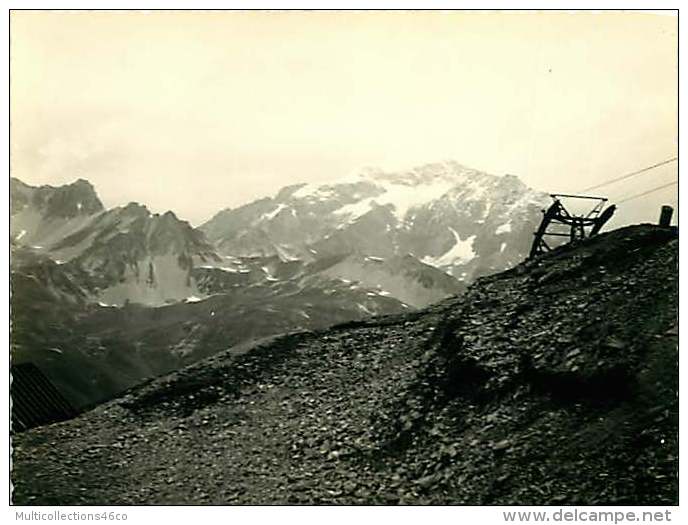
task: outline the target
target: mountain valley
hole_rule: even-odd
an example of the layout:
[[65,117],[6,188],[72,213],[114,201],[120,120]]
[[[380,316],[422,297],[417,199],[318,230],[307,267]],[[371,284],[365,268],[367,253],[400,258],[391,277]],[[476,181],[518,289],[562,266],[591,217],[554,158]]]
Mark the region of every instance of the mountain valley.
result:
[[280,333],[322,328],[339,323],[414,310],[462,293],[477,276],[505,269],[523,259],[546,196],[526,188],[515,176],[496,177],[449,162],[423,166],[397,174],[367,169],[332,184],[291,186],[280,190],[275,197],[262,199],[233,210],[225,210],[197,229],[171,212],[156,214],[136,202],[106,210],[91,184],[82,179],[68,185],[33,187],[11,178],[11,211],[12,353],[14,362],[32,362],[41,368],[76,408],[92,406],[146,379],[169,372],[236,345],[249,345]]

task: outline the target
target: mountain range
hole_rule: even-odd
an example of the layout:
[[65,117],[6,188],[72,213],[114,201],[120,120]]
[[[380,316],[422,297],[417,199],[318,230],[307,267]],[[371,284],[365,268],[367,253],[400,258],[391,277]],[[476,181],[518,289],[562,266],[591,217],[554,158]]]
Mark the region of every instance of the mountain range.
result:
[[390,173],[375,169],[365,169],[334,183],[289,186],[279,191],[274,198],[264,198],[238,208],[222,210],[200,228],[222,253],[249,256],[277,255],[286,260],[297,258],[303,260],[354,252],[382,258],[409,255],[424,263],[447,272],[461,282],[468,283],[477,277],[506,269],[521,261],[527,254],[533,231],[540,219],[540,211],[550,199],[548,195],[530,189],[514,176],[496,176],[470,169],[453,161],[421,166],[405,172]]
[[510,268],[525,258],[548,195],[529,189],[516,176],[493,176],[450,161],[393,173],[368,168],[333,183],[289,186],[268,197],[219,213],[196,229],[170,211],[157,215],[136,202],[106,210],[91,183],[81,179],[69,185],[32,187],[14,178],[10,180],[11,212],[12,353],[17,362],[31,361],[40,366],[74,404],[82,407],[107,398],[147,378],[168,372],[228,348],[253,343],[284,332],[325,328],[336,323],[411,311],[464,292],[476,278]]

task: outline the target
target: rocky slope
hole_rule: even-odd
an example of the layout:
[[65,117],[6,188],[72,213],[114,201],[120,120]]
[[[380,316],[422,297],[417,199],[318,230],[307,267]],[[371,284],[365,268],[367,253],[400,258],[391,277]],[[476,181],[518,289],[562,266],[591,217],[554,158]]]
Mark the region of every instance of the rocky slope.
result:
[[284,261],[277,255],[266,257],[242,257],[224,256],[222,266],[202,266],[194,269],[193,275],[202,294],[231,293],[244,286],[261,283],[267,284],[277,282],[297,288],[304,285],[332,287],[331,280],[340,288],[365,291],[369,296],[379,295],[393,298],[408,306],[422,307],[450,296],[463,292],[466,286],[437,268],[421,262],[411,255],[385,258],[365,256],[357,253],[345,253],[338,255],[318,258],[312,261],[293,260]]
[[37,262],[33,253],[31,263],[12,273],[12,336],[11,353],[13,363],[31,362],[38,366],[75,407],[83,407],[105,400],[142,381],[177,369],[226,349],[277,334],[296,330],[319,329],[346,321],[406,311],[412,308],[381,291],[372,291],[357,284],[319,275],[308,275],[287,280],[269,280],[261,268],[245,273],[234,273],[214,268],[200,269],[195,274],[202,289],[214,290],[213,294],[204,299],[192,296],[181,302],[154,308],[132,303],[121,307],[92,304],[88,298],[91,291],[82,287],[89,280],[70,264],[59,265],[45,256]]
[[676,505],[678,500],[677,231],[641,225],[614,231],[520,265],[511,271],[478,280],[462,297],[450,299],[421,312],[345,324],[323,331],[294,333],[223,353],[140,387],[74,420],[15,435],[12,478],[16,503],[68,504],[187,503],[280,503],[609,504]]
[[540,210],[549,200],[548,196],[530,189],[514,176],[499,177],[468,168],[454,162],[423,165],[405,172],[390,173],[375,169],[363,170],[341,181],[330,184],[289,186],[283,189],[273,198],[265,198],[235,209],[226,209],[200,227],[222,252],[237,256],[262,256],[277,255],[284,259],[310,259],[355,252],[366,256],[385,257],[412,255],[426,263],[437,267],[466,283],[479,276],[506,269],[523,260],[528,252],[534,230],[541,218]]
[[[370,316],[403,312],[460,292],[466,287],[445,273],[412,257],[369,258],[352,253],[331,257],[285,260],[281,256],[251,257],[219,256],[204,234],[170,212],[159,215],[136,203],[104,211],[92,187],[83,181],[59,188],[33,188],[13,179],[13,224],[26,226],[25,215],[40,217],[39,228],[11,238],[12,329],[11,354],[14,362],[36,363],[77,408],[105,400],[145,379],[167,373],[232,346],[284,332],[313,329]],[[67,217],[63,227],[47,232],[57,213]],[[30,244],[37,238],[43,239],[43,245]]]

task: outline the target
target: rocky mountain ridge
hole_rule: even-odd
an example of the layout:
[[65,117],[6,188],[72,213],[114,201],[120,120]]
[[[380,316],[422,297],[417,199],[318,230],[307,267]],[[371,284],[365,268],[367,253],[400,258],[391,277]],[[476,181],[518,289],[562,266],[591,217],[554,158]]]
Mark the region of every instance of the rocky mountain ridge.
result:
[[103,211],[104,207],[91,183],[81,178],[70,184],[56,187],[47,185],[35,187],[26,184],[13,177],[10,180],[10,237],[18,243],[35,246],[39,249],[68,235],[86,223],[88,219]]
[[[201,232],[193,228],[170,211],[163,214],[153,214],[145,206],[134,203],[105,210],[92,185],[81,179],[69,185],[57,187],[45,186],[33,187],[11,178],[10,187],[12,201],[11,218],[11,237],[14,248],[22,248],[22,255],[13,267],[17,272],[31,264],[48,258],[64,268],[52,271],[64,273],[65,279],[84,292],[72,299],[119,306],[127,302],[156,305],[183,300],[198,291],[190,275],[194,266],[220,260],[214,249]],[[68,290],[62,289],[55,292],[63,296],[68,295]],[[30,252],[36,253],[32,262]]]
[[[37,365],[78,408],[103,401],[145,379],[171,371],[234,345],[248,344],[284,332],[323,328],[335,323],[409,311],[464,292],[473,276],[512,264],[528,248],[529,226],[505,227],[506,216],[529,223],[539,197],[514,177],[495,177],[448,162],[394,174],[368,169],[334,185],[299,185],[282,189],[275,199],[265,199],[217,216],[223,218],[197,230],[171,212],[156,215],[138,202],[105,210],[91,185],[82,180],[63,187],[32,187],[11,179],[13,203],[11,262],[13,332],[12,355],[17,362],[30,361]],[[496,241],[501,249],[489,252]],[[425,249],[437,242],[437,251]]]
[[375,257],[412,256],[423,262],[439,268],[467,284],[479,276],[503,270],[521,261],[527,254],[533,231],[540,219],[540,210],[550,200],[548,195],[531,190],[516,177],[509,175],[499,177],[465,167],[454,161],[420,166],[404,172],[391,173],[376,169],[364,169],[342,180],[326,184],[295,185],[284,188],[273,198],[264,198],[235,209],[224,210],[200,227],[221,251],[234,255],[257,256],[277,255],[285,259],[307,259],[353,252]]

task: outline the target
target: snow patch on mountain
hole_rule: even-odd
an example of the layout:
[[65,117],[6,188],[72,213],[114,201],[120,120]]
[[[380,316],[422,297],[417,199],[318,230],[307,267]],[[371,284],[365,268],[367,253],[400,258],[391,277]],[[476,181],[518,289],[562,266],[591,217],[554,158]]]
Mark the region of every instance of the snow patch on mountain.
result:
[[459,263],[465,263],[470,261],[477,256],[473,249],[473,245],[476,235],[471,235],[463,241],[455,229],[448,227],[453,235],[456,243],[446,252],[440,256],[436,257],[427,256],[423,260],[424,263],[435,266],[442,267]]
[[266,280],[269,281],[274,282],[279,280],[279,279],[275,277],[267,266],[262,266],[261,269],[265,275]]
[[420,207],[440,198],[455,186],[457,180],[451,180],[444,178],[439,178],[418,184],[411,180],[402,179],[384,180],[374,180],[375,186],[381,192],[378,196],[369,197],[353,203],[345,205],[334,211],[335,215],[346,215],[350,220],[354,220],[371,211],[375,205],[392,207],[395,217],[400,221],[404,221],[409,211],[414,208]]
[[[286,204],[280,203],[273,211],[263,214],[261,217],[262,220],[272,220],[276,216],[283,210],[287,208]],[[293,209],[292,212],[293,214]]]
[[333,191],[329,184],[307,184],[293,193],[292,197],[299,199],[307,198],[312,197],[316,197],[320,199],[329,198],[333,195]]
[[[423,165],[400,171],[387,171],[377,168],[360,169],[343,178],[325,183],[310,183],[283,188],[272,198],[266,197],[232,210],[227,208],[201,227],[222,253],[245,257],[278,257],[282,262],[311,261],[351,253],[388,258],[414,253],[417,258],[457,278],[465,272],[464,284],[480,276],[508,268],[528,253],[534,230],[541,219],[540,209],[550,200],[547,194],[530,189],[515,175],[498,176],[466,167],[453,160]],[[500,247],[503,240],[508,246]]]
[[379,205],[390,205],[394,208],[397,219],[403,221],[410,209],[422,206],[441,197],[449,191],[454,185],[451,181],[439,179],[430,183],[421,185],[387,184],[381,186],[385,192],[375,199]]
[[[333,212],[336,215],[345,216],[352,222],[369,212],[376,201],[376,197],[371,197],[354,203],[343,206]],[[337,227],[337,229],[344,229],[346,225],[342,224]]]
[[282,262],[292,262],[299,261],[300,257],[296,254],[294,252],[289,246],[281,245],[276,245],[274,246],[276,253]]

